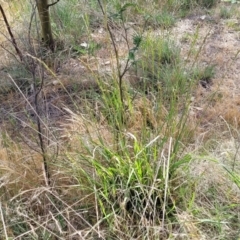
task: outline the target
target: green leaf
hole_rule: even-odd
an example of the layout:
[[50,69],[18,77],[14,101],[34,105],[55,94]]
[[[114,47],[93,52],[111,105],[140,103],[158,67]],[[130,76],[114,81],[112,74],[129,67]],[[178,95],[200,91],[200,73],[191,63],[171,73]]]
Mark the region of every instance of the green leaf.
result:
[[138,35],[135,35],[133,38],[133,44],[137,47],[139,47],[142,41],[142,36]]
[[135,51],[131,50],[129,52],[129,57],[128,55],[129,60],[130,60],[134,61],[135,59]]
[[127,10],[127,8],[136,6],[136,4],[132,3],[128,3],[124,4],[121,8],[120,12],[123,12]]

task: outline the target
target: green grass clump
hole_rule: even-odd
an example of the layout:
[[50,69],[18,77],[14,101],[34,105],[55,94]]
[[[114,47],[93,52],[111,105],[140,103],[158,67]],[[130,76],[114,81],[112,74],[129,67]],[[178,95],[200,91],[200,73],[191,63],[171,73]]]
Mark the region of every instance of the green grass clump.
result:
[[[81,141],[85,147],[84,153],[80,153],[73,159],[69,159],[74,166],[73,172],[76,179],[77,178],[82,189],[85,189],[88,194],[94,194],[96,199],[99,211],[99,217],[108,227],[107,236],[112,237],[117,233],[119,237],[131,239],[136,236],[143,236],[148,233],[142,230],[146,225],[146,221],[151,223],[148,235],[149,239],[154,236],[154,228],[160,229],[165,221],[176,221],[176,204],[178,205],[181,199],[175,189],[178,187],[180,176],[176,182],[176,176],[179,175],[178,169],[191,161],[191,157],[187,155],[180,157],[178,152],[180,148],[179,144],[181,132],[180,124],[178,121],[179,133],[178,137],[174,140],[167,138],[168,131],[162,137],[151,134],[149,130],[143,129],[140,135],[134,135],[130,133],[118,132],[118,141],[114,144],[110,145],[105,140],[102,135],[98,134],[97,139],[88,141],[88,145],[84,145],[84,138],[80,137]],[[169,121],[175,121],[168,114]]]
[[208,8],[208,9],[213,7],[217,4],[218,0],[197,0],[197,2],[201,7]]
[[212,80],[215,74],[215,66],[213,65],[209,65],[203,68],[199,67],[193,70],[192,77],[194,79],[200,83],[203,87],[205,87],[212,84]]
[[229,8],[223,6],[223,7],[220,8],[220,13],[219,14],[220,18],[224,19],[228,19],[231,18],[232,14],[232,13],[231,9],[227,9]]
[[147,92],[150,91],[157,91],[162,94],[163,98],[177,98],[181,95],[187,92],[191,88],[191,84],[189,81],[189,75],[186,70],[183,66],[183,61],[181,61],[180,50],[172,40],[161,38],[155,39],[148,37],[150,38],[146,38],[140,50],[140,57],[136,64],[136,71],[138,76],[141,77],[141,85],[135,87],[141,87],[143,91]]
[[[187,121],[191,86],[187,81],[184,70],[181,66],[180,53],[178,48],[172,42],[161,39],[154,40],[146,38],[142,46],[138,59],[135,63],[140,69],[142,78],[149,82],[143,82],[144,88],[137,88],[133,91],[132,86],[124,85],[124,97],[123,102],[120,96],[118,81],[114,74],[109,78],[99,80],[100,89],[98,114],[104,119],[104,126],[100,127],[94,111],[89,115],[91,126],[86,125],[87,136],[78,136],[81,146],[75,158],[69,157],[68,162],[69,166],[74,166],[72,172],[81,187],[87,194],[95,196],[99,217],[108,227],[108,234],[110,238],[117,234],[125,239],[131,239],[137,236],[145,236],[147,232],[141,230],[146,227],[146,222],[151,222],[148,236],[150,240],[154,235],[154,228],[161,226],[168,226],[168,223],[176,221],[176,207],[182,200],[177,190],[181,181],[182,176],[178,170],[190,163],[192,159],[190,155],[183,153],[183,142],[187,143],[192,137]],[[162,85],[162,92],[154,89],[158,82]],[[145,84],[149,85],[149,96],[145,94]],[[162,232],[162,236],[168,236],[168,230]],[[85,120],[80,117],[76,122],[81,122]],[[181,113],[179,114],[178,108],[181,104]],[[179,103],[180,96],[184,100]],[[91,128],[95,129],[93,134]]]
[[80,37],[81,37],[88,34],[90,23],[90,14],[87,9],[87,6],[82,7],[82,5],[76,0],[73,0],[69,1],[59,1],[51,10],[52,23],[52,28],[57,40],[58,39],[62,40],[66,43],[69,44],[73,44],[79,41]]
[[171,13],[167,11],[163,11],[155,14],[149,18],[148,19],[148,23],[152,25],[154,28],[158,28],[158,27],[166,29],[173,27],[176,21],[176,20],[172,13]]

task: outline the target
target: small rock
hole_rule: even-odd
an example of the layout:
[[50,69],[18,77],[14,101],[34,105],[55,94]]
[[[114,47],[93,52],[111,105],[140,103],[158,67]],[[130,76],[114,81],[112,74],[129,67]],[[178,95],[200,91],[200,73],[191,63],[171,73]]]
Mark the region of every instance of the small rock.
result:
[[54,86],[60,83],[59,82],[58,80],[54,80],[53,82],[52,80],[52,83]]
[[85,42],[84,42],[80,44],[81,47],[88,48],[89,46],[90,45]]
[[201,20],[205,20],[206,19],[206,15],[204,15],[200,17]]

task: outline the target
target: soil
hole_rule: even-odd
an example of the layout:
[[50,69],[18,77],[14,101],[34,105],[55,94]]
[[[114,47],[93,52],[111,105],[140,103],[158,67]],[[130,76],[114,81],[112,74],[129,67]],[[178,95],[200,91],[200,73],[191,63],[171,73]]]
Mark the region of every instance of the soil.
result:
[[[191,67],[194,61],[197,65],[204,66],[214,66],[214,76],[210,83],[200,83],[193,96],[193,100],[191,108],[191,114],[194,120],[200,122],[198,134],[203,135],[205,140],[214,135],[219,135],[223,138],[227,128],[232,125],[236,130],[240,125],[240,87],[239,83],[240,63],[239,51],[240,52],[239,18],[220,19],[217,10],[213,16],[203,14],[192,16],[178,22],[172,30],[172,34],[178,41],[179,46],[181,46],[181,50],[182,56]],[[196,44],[192,45],[197,36]],[[228,132],[225,137],[228,138]]]

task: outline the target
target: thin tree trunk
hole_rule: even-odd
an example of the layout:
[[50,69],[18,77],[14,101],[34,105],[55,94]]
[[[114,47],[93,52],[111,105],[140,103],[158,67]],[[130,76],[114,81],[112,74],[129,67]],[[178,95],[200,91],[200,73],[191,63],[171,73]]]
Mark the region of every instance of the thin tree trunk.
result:
[[51,25],[50,19],[49,8],[48,0],[36,0],[38,12],[39,14],[41,24],[43,41],[45,45],[53,51],[54,49],[54,42],[52,34]]

